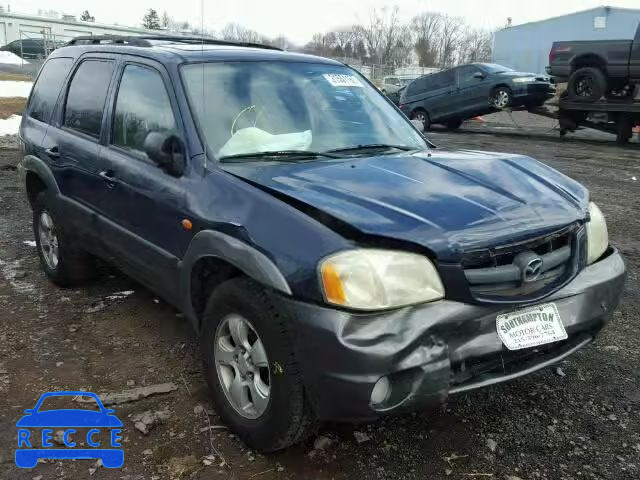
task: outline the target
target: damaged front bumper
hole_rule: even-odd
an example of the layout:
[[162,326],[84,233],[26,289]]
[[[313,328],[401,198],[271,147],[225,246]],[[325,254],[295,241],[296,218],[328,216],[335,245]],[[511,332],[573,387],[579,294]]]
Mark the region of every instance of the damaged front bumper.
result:
[[[591,342],[603,326],[609,313],[616,308],[622,295],[626,274],[623,259],[615,249],[611,248],[605,258],[586,268],[570,283],[539,303],[555,303],[568,335],[567,340],[529,349],[510,351],[504,347],[496,331],[496,315],[515,310],[525,305],[475,305],[446,300],[387,312],[369,313],[354,313],[282,298],[292,313],[294,320],[292,328],[297,359],[302,371],[308,397],[317,415],[323,420],[369,420],[391,411],[424,408],[442,403],[449,395],[517,378],[559,361]],[[372,404],[371,397],[374,386],[383,376],[389,380],[390,392],[382,403]]]

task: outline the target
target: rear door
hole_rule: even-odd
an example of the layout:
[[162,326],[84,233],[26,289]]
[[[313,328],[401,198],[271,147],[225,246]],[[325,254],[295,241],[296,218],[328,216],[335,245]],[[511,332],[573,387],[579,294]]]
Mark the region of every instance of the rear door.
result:
[[456,79],[454,70],[449,70],[437,73],[429,76],[429,80],[430,88],[428,92],[428,96],[425,102],[426,109],[431,117],[432,122],[436,122],[439,120],[449,118],[456,113],[456,108],[454,104],[456,91]]
[[101,197],[104,190],[104,180],[99,173],[103,171],[99,154],[101,149],[100,140],[102,133],[106,99],[109,91],[116,64],[115,57],[94,55],[90,58],[83,58],[78,62],[59,104],[52,123],[42,144],[43,149],[51,159],[52,170],[63,197],[63,202],[69,211],[68,219],[75,223],[77,227],[89,231],[96,231]]

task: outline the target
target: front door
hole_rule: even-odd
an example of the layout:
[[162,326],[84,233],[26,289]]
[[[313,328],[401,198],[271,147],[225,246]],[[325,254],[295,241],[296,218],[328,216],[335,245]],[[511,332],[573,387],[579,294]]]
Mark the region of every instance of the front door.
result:
[[160,132],[182,136],[174,113],[177,109],[167,87],[166,74],[162,67],[138,61],[124,62],[118,89],[112,98],[113,113],[110,117],[110,134],[106,145],[101,152],[101,159],[112,182],[104,198],[105,238],[110,249],[139,273],[146,277],[147,283],[152,285],[170,298],[175,291],[175,277],[178,260],[183,256],[193,234],[186,230],[181,223],[185,218],[187,184],[189,180],[172,176],[149,159],[144,150],[145,138],[149,132]]
[[456,110],[460,111],[465,118],[485,113],[489,107],[490,86],[485,73],[477,67],[473,65],[466,65],[456,69],[458,90],[455,99]]

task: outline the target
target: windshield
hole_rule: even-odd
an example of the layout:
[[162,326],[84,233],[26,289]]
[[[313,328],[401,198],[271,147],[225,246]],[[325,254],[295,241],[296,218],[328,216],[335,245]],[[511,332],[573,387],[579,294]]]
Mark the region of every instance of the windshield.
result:
[[322,64],[279,62],[228,62],[190,64],[183,67],[183,79],[193,112],[210,152],[218,158],[257,153],[283,151],[309,151],[322,152],[374,144],[400,145],[416,149],[428,148],[426,140],[385,99],[380,93],[347,67]]
[[481,67],[486,71],[490,73],[501,73],[510,71],[514,71],[512,69],[498,64],[481,64]]

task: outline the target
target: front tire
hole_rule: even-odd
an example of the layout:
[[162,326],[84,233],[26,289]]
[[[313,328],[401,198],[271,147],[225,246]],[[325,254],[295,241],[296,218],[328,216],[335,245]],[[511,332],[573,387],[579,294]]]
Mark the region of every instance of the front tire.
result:
[[607,90],[607,79],[605,75],[600,69],[593,67],[585,67],[577,70],[570,76],[567,89],[571,100],[586,102],[595,102],[604,96]]
[[288,330],[290,323],[288,312],[274,301],[260,285],[245,277],[239,277],[226,281],[215,289],[209,299],[204,314],[201,341],[207,379],[217,411],[225,423],[249,446],[262,452],[271,452],[283,449],[306,438],[314,430],[315,418],[306,399],[301,375],[295,359]]
[[499,110],[502,110],[513,105],[513,94],[511,90],[507,87],[498,87],[491,92],[490,99],[490,105]]
[[64,287],[70,287],[81,283],[93,277],[96,272],[95,258],[79,247],[77,240],[67,226],[62,223],[56,214],[54,214],[51,207],[52,203],[48,194],[45,190],[38,194],[33,203],[33,226],[37,249],[44,272],[55,284]]

